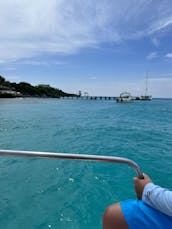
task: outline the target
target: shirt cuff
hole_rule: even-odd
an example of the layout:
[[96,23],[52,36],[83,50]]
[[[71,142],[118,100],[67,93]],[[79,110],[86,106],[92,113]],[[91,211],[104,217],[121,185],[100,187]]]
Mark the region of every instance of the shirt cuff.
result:
[[142,198],[143,202],[147,202],[148,199],[149,201],[151,194],[152,190],[154,189],[156,185],[152,183],[147,183],[149,184],[146,184],[143,191]]

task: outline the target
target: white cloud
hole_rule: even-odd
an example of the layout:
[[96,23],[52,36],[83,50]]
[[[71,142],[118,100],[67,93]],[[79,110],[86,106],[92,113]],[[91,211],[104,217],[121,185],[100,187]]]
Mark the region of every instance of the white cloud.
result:
[[28,60],[26,61],[21,61],[20,64],[28,65],[32,65],[37,66],[46,65],[47,67],[48,63],[44,61],[39,61],[31,60],[33,61]]
[[172,15],[171,10],[172,4],[171,0],[158,1],[144,0],[113,0],[101,0],[97,1],[93,0],[82,1],[74,0],[67,1],[67,0],[36,0],[6,0],[4,1],[0,1],[0,13],[1,17],[0,24],[0,62],[11,60],[19,60],[17,59],[32,57],[47,53],[59,53],[68,54],[76,52],[81,48],[90,47],[97,47],[100,43],[107,42],[118,42],[125,39],[132,39],[151,34],[163,29],[172,24]]
[[153,39],[151,40],[154,46],[158,47],[160,44],[160,42],[158,38],[154,37],[155,38],[151,38]]
[[158,56],[157,52],[152,52],[146,57],[149,61],[150,60],[157,58]]
[[96,80],[98,78],[94,76],[90,76],[89,79],[92,80]]
[[2,70],[9,71],[15,71],[17,69],[14,67],[6,67]]
[[161,18],[158,22],[158,23],[153,24],[152,29],[150,32],[152,32],[152,33],[163,29],[167,27],[167,26],[171,26],[172,24],[172,15],[168,16],[170,17]]
[[165,56],[165,57],[170,58],[172,58],[172,53],[167,53]]
[[[27,65],[40,66],[44,66],[59,65],[64,65],[67,63],[63,61],[46,61],[32,60],[23,60],[19,62],[21,63],[19,64]],[[15,61],[14,64],[16,63]]]

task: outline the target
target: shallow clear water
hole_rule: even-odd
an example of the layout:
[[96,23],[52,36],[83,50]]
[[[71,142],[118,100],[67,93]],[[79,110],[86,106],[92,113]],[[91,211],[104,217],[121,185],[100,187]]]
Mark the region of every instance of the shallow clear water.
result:
[[[162,100],[140,101],[128,104],[118,104],[113,101],[69,100],[47,99],[0,99],[0,149],[28,150],[107,155],[127,157],[136,161],[144,172],[149,174],[155,182],[168,188],[172,188],[171,176],[172,170],[172,100]],[[101,228],[101,218],[105,207],[112,203],[129,198],[135,198],[132,181],[135,172],[126,165],[115,165],[103,163],[70,161],[46,159],[6,158],[0,157],[0,228],[13,229],[23,228],[27,229],[36,228],[40,229],[49,228],[72,229]]]

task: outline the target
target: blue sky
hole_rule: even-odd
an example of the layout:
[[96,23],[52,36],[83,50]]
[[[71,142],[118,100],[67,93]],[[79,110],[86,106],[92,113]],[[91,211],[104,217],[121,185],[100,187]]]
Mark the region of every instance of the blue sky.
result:
[[68,92],[76,93],[80,90],[83,92],[87,92],[91,95],[108,95],[115,96],[124,91],[128,91],[135,95],[140,95],[145,93],[145,82],[146,72],[148,72],[148,85],[149,93],[156,97],[172,97],[172,0],[100,0],[99,1],[93,0],[82,1],[76,0],[36,0],[2,0],[0,3],[0,74],[4,76],[9,80],[18,82],[22,81],[26,81],[35,85],[42,83],[49,84]]

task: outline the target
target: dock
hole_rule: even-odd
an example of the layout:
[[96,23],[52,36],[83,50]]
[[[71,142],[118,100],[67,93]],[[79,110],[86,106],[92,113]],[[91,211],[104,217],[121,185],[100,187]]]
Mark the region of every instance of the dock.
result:
[[111,96],[71,96],[67,97],[66,96],[62,97],[59,98],[63,99],[75,99],[80,100],[78,99],[83,100],[116,100],[117,97]]

